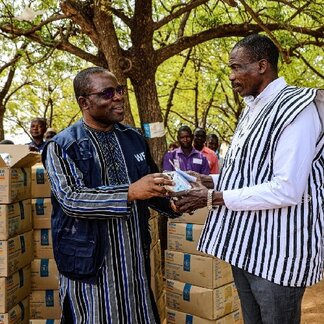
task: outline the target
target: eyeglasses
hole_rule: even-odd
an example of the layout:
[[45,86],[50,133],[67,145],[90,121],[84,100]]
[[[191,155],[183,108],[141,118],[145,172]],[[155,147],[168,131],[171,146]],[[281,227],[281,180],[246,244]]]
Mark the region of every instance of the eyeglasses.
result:
[[125,94],[127,90],[126,85],[118,85],[116,88],[112,87],[110,87],[106,88],[99,92],[95,92],[87,94],[81,95],[84,97],[90,96],[93,95],[97,95],[101,97],[106,100],[112,99],[115,95],[116,93],[122,96],[125,95]]

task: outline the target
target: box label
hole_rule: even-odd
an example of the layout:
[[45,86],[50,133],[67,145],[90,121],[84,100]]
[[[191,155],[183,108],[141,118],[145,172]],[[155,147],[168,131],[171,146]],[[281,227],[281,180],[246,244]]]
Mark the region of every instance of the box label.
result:
[[41,229],[41,245],[44,245],[48,246],[49,244],[49,230],[47,229]]
[[186,225],[186,240],[189,241],[193,241],[193,224],[190,224],[190,223]]
[[19,282],[20,286],[19,286],[20,288],[24,286],[24,274],[22,269],[20,269],[18,273],[19,273]]
[[193,324],[193,316],[189,314],[186,314],[185,323],[186,324]]
[[44,169],[40,168],[37,168],[36,171],[36,183],[39,184],[44,184],[45,182],[45,180]]
[[183,290],[183,300],[188,301],[190,301],[190,292],[192,285],[187,283],[185,283]]
[[48,271],[49,265],[49,260],[47,259],[41,259],[40,266],[40,277],[48,277],[49,275],[49,269]]
[[24,236],[20,236],[21,251],[21,253],[25,253],[26,249],[25,239]]
[[42,198],[37,198],[36,201],[35,205],[36,209],[36,215],[43,215],[45,214],[44,209],[44,199]]
[[21,168],[21,169],[23,176],[23,182],[24,186],[27,186],[27,174],[24,168]]
[[25,308],[22,302],[19,302],[18,304],[21,310],[20,320],[21,318],[22,322],[25,318]]
[[20,215],[21,220],[24,220],[25,218],[25,214],[23,201],[19,201]]
[[54,291],[52,290],[46,290],[46,296],[45,294],[46,302],[45,300],[46,306],[47,307],[54,307]]
[[184,254],[183,269],[185,271],[190,272],[191,266],[191,255],[189,254]]

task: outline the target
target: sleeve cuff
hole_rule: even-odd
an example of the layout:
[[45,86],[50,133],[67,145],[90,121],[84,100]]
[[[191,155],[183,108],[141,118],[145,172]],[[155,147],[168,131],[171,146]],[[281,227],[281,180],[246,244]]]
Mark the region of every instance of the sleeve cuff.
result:
[[214,184],[214,188],[212,189],[216,190],[217,184],[218,186],[219,174],[210,174],[210,175],[212,178]]

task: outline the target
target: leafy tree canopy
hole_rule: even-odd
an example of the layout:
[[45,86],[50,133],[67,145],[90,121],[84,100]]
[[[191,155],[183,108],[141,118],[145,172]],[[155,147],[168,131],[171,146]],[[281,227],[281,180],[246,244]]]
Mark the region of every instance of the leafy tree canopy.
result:
[[[163,123],[171,139],[178,125],[186,123],[194,127],[200,125],[216,131],[224,141],[229,141],[242,107],[242,102],[230,90],[226,74],[226,66],[230,49],[238,39],[252,33],[262,32],[266,34],[277,44],[283,59],[282,72],[290,82],[306,86],[318,85],[323,79],[321,68],[323,67],[323,29],[322,0],[311,0],[249,1],[241,0],[194,0],[188,1],[172,0],[134,0],[130,1],[86,0],[45,1],[36,0],[28,2],[1,1],[0,29],[2,36],[15,43],[26,42],[28,51],[40,60],[47,55],[57,62],[65,52],[64,69],[78,61],[71,59],[71,55],[83,62],[79,67],[91,64],[107,67],[115,74],[122,84],[128,82],[130,90],[127,107],[126,122],[144,124]],[[165,149],[165,137],[148,138],[155,157],[159,161]],[[57,90],[57,95],[61,98],[71,99],[67,94],[63,95],[64,90]],[[65,103],[57,99],[63,113]],[[51,78],[46,73],[46,83],[47,89]],[[62,76],[63,88],[68,89]],[[57,82],[51,85],[55,90]],[[57,116],[63,116],[58,111]]]

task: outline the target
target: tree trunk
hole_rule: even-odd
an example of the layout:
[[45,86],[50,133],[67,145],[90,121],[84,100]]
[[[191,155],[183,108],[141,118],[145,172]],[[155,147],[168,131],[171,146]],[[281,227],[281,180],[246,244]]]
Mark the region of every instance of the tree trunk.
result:
[[0,140],[3,140],[4,138],[4,133],[5,135],[3,123],[4,118],[5,108],[2,103],[1,105],[0,103]]
[[[163,120],[159,104],[156,86],[155,81],[155,72],[150,72],[154,69],[145,68],[146,72],[140,73],[136,77],[132,82],[138,106],[139,113],[142,129],[144,124],[161,123],[161,127],[163,127]],[[147,137],[148,142],[151,150],[152,155],[157,165],[161,170],[163,156],[166,151],[166,139],[165,135],[157,137]]]

